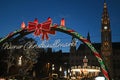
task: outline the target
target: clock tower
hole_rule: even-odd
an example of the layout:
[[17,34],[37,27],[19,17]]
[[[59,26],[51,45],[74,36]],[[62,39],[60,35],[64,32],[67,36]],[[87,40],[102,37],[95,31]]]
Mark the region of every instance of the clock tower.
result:
[[112,60],[112,57],[111,59],[112,53],[112,45],[111,34],[110,21],[107,8],[106,2],[104,0],[104,5],[102,17],[101,22],[101,52],[103,56],[104,61],[108,70],[111,77],[112,77],[112,62],[111,64]]

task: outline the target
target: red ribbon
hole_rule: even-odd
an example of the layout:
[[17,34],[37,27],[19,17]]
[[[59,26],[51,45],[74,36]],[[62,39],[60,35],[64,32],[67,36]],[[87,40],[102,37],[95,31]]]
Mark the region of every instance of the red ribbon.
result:
[[[48,18],[47,21],[44,22],[39,24],[37,19],[34,20],[34,22],[29,22],[28,24],[28,28],[27,26],[28,31],[34,31],[34,35],[36,36],[40,36],[42,33],[42,40],[44,40],[46,38],[47,41],[49,39],[48,34],[55,34],[55,31],[53,30],[51,30],[51,26],[52,22],[51,18]],[[54,25],[55,28],[57,25]]]

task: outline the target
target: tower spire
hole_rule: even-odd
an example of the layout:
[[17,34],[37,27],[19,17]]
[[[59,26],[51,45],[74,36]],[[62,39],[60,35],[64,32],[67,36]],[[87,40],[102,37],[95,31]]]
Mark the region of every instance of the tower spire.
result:
[[107,8],[106,1],[107,0],[104,0],[104,8]]
[[88,31],[87,38],[91,43],[90,38],[90,33]]
[[109,18],[107,7],[106,0],[104,0],[104,4],[103,13],[102,17],[105,18]]
[[104,4],[102,16],[102,29],[104,29],[104,26],[109,26],[107,27],[110,31],[110,21],[108,12],[107,7],[106,0],[104,0]]

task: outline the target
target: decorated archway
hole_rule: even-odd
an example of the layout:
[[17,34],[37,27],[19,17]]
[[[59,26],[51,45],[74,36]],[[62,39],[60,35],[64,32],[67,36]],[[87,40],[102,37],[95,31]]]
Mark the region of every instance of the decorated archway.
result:
[[24,22],[21,24],[21,29],[17,30],[13,32],[12,32],[5,37],[1,39],[0,40],[0,45],[2,44],[14,36],[17,36],[15,37],[19,38],[28,34],[33,33],[34,33],[35,36],[41,36],[41,39],[44,40],[44,39],[48,40],[49,38],[48,34],[55,34],[56,31],[59,31],[69,35],[73,36],[78,39],[84,43],[90,48],[94,55],[97,59],[101,67],[102,72],[106,79],[106,80],[110,80],[108,73],[106,69],[106,67],[101,56],[96,50],[90,42],[90,41],[85,38],[81,35],[79,34],[75,31],[69,28],[65,27],[65,20],[63,19],[62,18],[61,23],[60,25],[56,24],[52,24],[52,19],[50,18],[48,18],[47,21],[46,21],[42,23],[38,23],[38,21],[36,18],[33,22],[29,22],[27,26],[26,26]]

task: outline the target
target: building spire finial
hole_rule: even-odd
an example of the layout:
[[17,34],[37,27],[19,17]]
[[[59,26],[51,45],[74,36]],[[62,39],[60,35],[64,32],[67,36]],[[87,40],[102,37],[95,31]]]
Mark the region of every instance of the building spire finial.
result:
[[106,3],[106,0],[104,0],[104,3]]
[[90,33],[88,31],[87,38],[91,43],[90,37]]
[[104,8],[107,8],[106,0],[104,0]]

